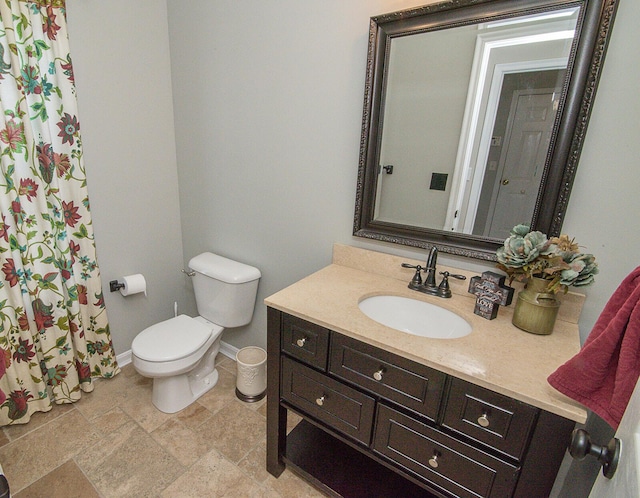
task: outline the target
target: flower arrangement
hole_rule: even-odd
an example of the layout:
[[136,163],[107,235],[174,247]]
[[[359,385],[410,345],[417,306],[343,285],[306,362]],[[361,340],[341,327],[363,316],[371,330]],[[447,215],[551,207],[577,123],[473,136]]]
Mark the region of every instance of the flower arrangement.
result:
[[598,267],[593,255],[580,252],[578,244],[566,235],[549,239],[544,233],[537,231],[531,231],[529,225],[517,225],[511,230],[511,234],[497,251],[498,267],[509,275],[510,281],[516,280],[523,280],[533,277],[539,277],[549,281],[547,292],[555,293],[562,289],[566,294],[569,286],[583,286],[591,284],[594,280],[594,275],[598,274]]

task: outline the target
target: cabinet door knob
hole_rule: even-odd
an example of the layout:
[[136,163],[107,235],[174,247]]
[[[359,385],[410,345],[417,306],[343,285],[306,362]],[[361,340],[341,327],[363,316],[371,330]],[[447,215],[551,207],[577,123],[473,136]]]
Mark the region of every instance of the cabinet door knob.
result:
[[307,340],[306,336],[301,338],[297,339],[296,343],[297,345],[298,346],[302,348],[305,344]]
[[490,423],[487,413],[485,412],[479,417],[477,421],[480,426],[484,428],[485,428],[489,427]]
[[434,454],[428,461],[429,465],[433,468],[438,468],[439,464],[438,461],[438,454]]
[[323,406],[325,399],[325,395],[322,395],[322,396],[316,399],[316,404],[319,406]]
[[384,369],[381,368],[381,369],[377,371],[373,374],[373,378],[377,381],[381,381],[383,378]]
[[592,455],[599,461],[602,466],[602,472],[605,478],[611,479],[614,475],[616,471],[620,457],[621,445],[620,441],[616,438],[612,438],[606,446],[600,446],[592,443],[590,434],[586,431],[582,429],[575,429],[572,434],[572,439],[569,448],[570,455],[575,459],[580,460],[584,459],[588,455]]

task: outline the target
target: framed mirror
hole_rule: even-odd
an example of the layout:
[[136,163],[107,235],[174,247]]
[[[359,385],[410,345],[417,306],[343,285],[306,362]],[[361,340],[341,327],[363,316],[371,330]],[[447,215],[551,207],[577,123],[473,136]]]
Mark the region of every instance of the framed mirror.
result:
[[371,18],[354,225],[354,236],[423,248],[434,246],[446,253],[486,260],[495,260],[495,252],[515,224],[526,223],[550,236],[559,235],[573,183],[617,5],[617,0],[454,0],[379,16]]

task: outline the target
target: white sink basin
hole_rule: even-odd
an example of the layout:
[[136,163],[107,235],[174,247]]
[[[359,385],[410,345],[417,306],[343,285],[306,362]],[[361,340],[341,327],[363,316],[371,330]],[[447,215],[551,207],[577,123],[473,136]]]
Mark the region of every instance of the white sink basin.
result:
[[463,337],[469,334],[472,328],[465,320],[453,312],[429,303],[405,297],[384,295],[366,298],[359,303],[360,310],[371,319],[391,328],[414,335],[431,338],[442,339],[451,339]]

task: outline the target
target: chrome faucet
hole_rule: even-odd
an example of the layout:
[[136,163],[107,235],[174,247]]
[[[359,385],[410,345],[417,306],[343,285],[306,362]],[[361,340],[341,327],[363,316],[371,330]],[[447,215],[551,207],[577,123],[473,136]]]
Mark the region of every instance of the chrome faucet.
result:
[[[439,273],[444,276],[440,284],[436,284],[437,260],[438,251],[435,246],[430,249],[425,268],[419,265],[411,265],[407,263],[402,263],[401,267],[415,269],[416,273],[409,284],[409,288],[431,295],[444,298],[450,298],[452,295],[448,280],[449,276],[461,280],[467,279],[464,275],[452,274],[447,271]],[[426,270],[426,276],[424,282],[422,281],[421,272]]]

